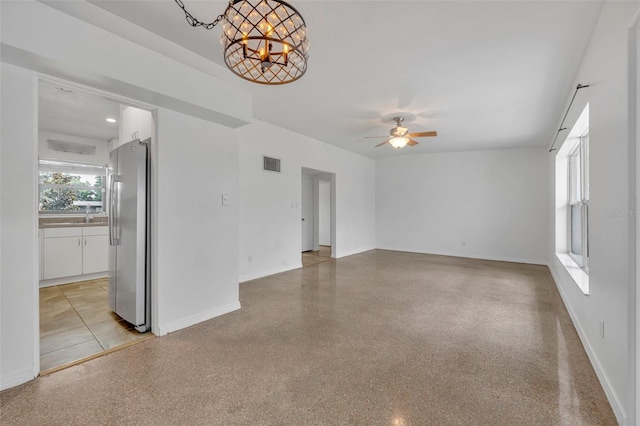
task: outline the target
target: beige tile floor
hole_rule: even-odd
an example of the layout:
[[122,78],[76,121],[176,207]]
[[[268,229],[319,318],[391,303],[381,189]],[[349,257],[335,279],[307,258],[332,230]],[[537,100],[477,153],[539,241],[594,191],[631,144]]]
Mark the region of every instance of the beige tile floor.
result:
[[111,311],[107,301],[107,293],[108,279],[101,279],[43,288],[40,289],[40,354],[41,372],[51,370],[132,342],[148,338],[150,333],[141,334]]
[[302,253],[302,262],[303,266],[307,266],[327,261],[331,260],[331,246],[319,246],[319,251],[310,251]]

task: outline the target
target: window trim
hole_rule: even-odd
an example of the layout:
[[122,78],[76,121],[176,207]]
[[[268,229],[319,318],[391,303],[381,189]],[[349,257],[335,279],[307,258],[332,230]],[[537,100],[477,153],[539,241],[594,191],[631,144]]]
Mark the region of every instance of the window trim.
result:
[[[570,151],[567,157],[568,164],[567,171],[568,194],[567,213],[567,254],[587,275],[589,271],[589,235],[588,228],[589,192],[588,183],[589,175],[588,171],[589,163],[589,129],[587,128],[580,136],[577,143]],[[572,245],[573,240],[572,211],[572,207],[578,205],[581,217],[581,249],[582,255],[578,255],[573,252]],[[573,196],[574,166],[574,160],[577,156],[580,167],[579,175],[578,201],[572,201]]]

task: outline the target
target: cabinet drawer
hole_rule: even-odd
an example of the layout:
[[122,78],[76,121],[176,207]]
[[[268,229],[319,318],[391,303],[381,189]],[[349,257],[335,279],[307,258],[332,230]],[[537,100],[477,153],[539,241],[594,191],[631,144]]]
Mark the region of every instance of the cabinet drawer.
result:
[[43,229],[43,237],[46,238],[69,237],[78,237],[82,236],[82,228],[78,227],[71,227],[67,228],[47,228]]
[[83,230],[83,236],[91,236],[104,235],[108,235],[108,226],[92,226],[88,227],[84,227]]

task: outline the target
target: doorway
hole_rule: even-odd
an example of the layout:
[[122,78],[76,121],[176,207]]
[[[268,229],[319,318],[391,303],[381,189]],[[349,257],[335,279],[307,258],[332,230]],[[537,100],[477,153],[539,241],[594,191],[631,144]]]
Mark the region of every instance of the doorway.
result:
[[[131,110],[144,111],[108,96],[58,80],[41,79],[38,83],[38,162],[39,166],[38,207],[39,262],[40,270],[38,298],[39,312],[39,346],[41,375],[49,373],[153,337],[151,333],[141,334],[111,310],[108,303],[108,254],[110,237],[108,184],[109,153],[119,146],[123,129],[123,121],[130,123]],[[151,112],[144,110],[145,114],[151,118]]]
[[335,254],[335,174],[330,172],[307,168],[302,168],[301,197],[301,242],[302,262],[303,266],[314,265],[331,259]]

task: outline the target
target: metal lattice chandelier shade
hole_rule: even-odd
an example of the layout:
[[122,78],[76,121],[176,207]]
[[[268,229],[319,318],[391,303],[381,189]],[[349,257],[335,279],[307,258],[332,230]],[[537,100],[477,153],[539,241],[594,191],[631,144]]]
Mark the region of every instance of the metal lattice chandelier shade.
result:
[[221,40],[225,62],[228,68],[237,75],[252,82],[271,85],[284,84],[297,80],[306,72],[307,67],[309,43],[305,21],[297,10],[286,2],[277,0],[262,0],[258,1],[236,0],[231,2],[224,13]]

